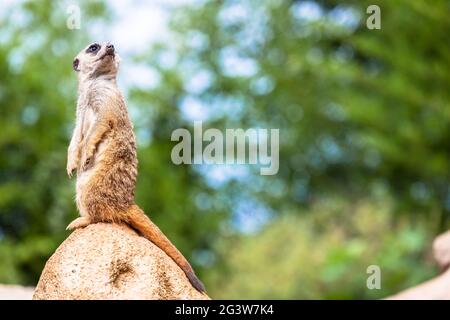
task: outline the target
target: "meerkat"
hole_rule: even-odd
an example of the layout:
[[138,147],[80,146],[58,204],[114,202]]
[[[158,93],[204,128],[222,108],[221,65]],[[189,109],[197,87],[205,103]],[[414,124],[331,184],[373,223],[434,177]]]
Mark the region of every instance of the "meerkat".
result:
[[124,99],[117,85],[116,80],[120,59],[111,43],[93,43],[81,51],[75,58],[73,62],[73,69],[77,72],[78,84],[78,98],[76,112],[76,125],[68,148],[67,173],[70,178],[75,169],[77,173],[76,190],[76,203],[80,216],[69,224],[67,229],[71,230],[84,227],[90,224],[99,222],[122,223],[130,226],[165,252],[183,270],[193,287],[203,293],[205,288],[186,259],[159,229],[135,203],[134,197],[137,173],[137,160],[135,136]]

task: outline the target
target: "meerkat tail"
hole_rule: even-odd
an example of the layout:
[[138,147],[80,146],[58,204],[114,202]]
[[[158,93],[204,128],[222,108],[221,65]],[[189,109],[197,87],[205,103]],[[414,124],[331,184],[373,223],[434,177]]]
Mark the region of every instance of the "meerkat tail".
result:
[[183,270],[193,287],[202,293],[206,292],[203,284],[197,277],[194,271],[189,263],[179,251],[162,232],[137,205],[133,205],[127,212],[127,220],[130,226],[136,230],[162,250],[171,258],[172,258],[179,267]]

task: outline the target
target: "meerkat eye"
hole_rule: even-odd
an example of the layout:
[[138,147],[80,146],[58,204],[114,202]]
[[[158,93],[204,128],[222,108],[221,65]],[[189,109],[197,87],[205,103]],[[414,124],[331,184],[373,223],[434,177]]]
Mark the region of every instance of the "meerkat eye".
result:
[[100,45],[96,44],[91,44],[93,45],[90,45],[86,51],[88,53],[93,53],[97,52],[100,48]]
[[79,65],[79,59],[75,59],[73,62],[73,68],[75,71],[79,71],[78,67]]

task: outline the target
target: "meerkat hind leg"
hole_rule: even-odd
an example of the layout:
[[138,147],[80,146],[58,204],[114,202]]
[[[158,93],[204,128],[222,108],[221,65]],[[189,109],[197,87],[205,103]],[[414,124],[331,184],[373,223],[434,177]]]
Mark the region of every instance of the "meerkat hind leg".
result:
[[72,230],[80,228],[83,228],[91,224],[91,220],[87,217],[79,217],[74,220],[67,226],[66,230]]

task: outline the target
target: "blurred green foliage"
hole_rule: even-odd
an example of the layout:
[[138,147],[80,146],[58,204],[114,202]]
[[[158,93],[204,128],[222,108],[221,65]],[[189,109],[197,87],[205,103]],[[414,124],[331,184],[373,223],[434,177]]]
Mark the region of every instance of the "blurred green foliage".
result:
[[[133,57],[140,66],[152,70],[159,80],[155,86],[127,88],[130,109],[138,137],[139,174],[137,190],[137,202],[191,261],[214,298],[380,298],[431,277],[435,270],[426,255],[432,236],[447,226],[450,207],[450,27],[448,1],[376,1],[381,8],[382,30],[368,30],[365,25],[367,7],[372,1],[333,1],[229,0],[195,2],[172,12],[171,34],[165,42],[149,46],[147,53]],[[97,22],[110,23],[111,12],[103,2],[79,1],[83,15],[82,30],[69,31],[65,26],[67,2],[25,1],[0,17],[0,283],[35,284],[46,260],[66,236],[65,227],[76,215],[73,199],[75,185],[65,177],[65,158],[74,118],[76,81],[71,69],[72,57],[91,40],[87,30]],[[257,167],[239,166],[224,169],[205,166],[175,166],[170,159],[172,130],[182,127],[192,130],[192,121],[204,120],[203,128],[280,128],[280,172],[275,176],[260,176]],[[370,264],[380,265],[382,272],[382,290],[368,290],[366,269]]]
[[[274,220],[271,225],[256,235],[235,235],[222,238],[216,244],[215,251],[224,253],[225,262],[222,268],[217,268],[208,273],[206,282],[212,284],[210,293],[214,298],[225,299],[229,298],[244,299],[251,297],[257,299],[290,299],[294,298],[311,299],[368,299],[383,298],[406,287],[414,285],[424,279],[432,277],[434,271],[428,257],[423,253],[429,249],[430,238],[427,221],[423,218],[413,222],[406,218],[396,219],[392,207],[392,202],[386,197],[381,203],[362,199],[352,205],[340,199],[322,199],[306,212],[292,212]],[[372,265],[379,266],[381,271],[381,290],[368,290],[366,284],[367,278],[373,273],[366,273],[367,268]]]

